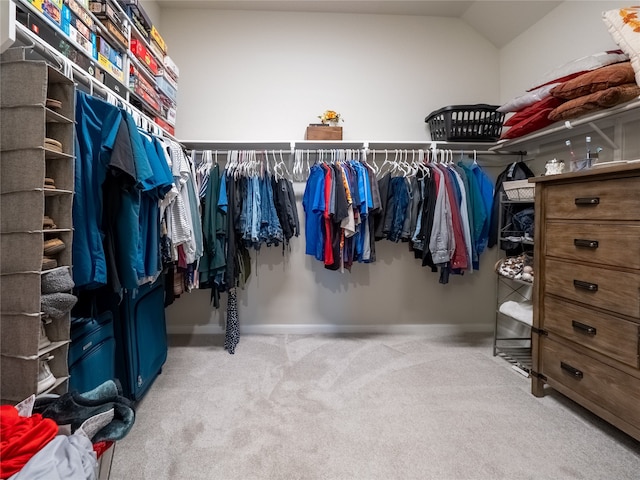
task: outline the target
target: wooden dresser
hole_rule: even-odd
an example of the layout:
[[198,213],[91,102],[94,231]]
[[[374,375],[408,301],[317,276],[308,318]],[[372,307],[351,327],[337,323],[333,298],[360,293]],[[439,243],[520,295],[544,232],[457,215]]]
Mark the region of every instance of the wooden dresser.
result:
[[543,397],[545,384],[567,396],[636,439],[640,440],[640,374],[639,351],[640,319],[640,163],[634,163],[531,179],[535,184],[535,252],[534,313],[532,343],[532,394]]

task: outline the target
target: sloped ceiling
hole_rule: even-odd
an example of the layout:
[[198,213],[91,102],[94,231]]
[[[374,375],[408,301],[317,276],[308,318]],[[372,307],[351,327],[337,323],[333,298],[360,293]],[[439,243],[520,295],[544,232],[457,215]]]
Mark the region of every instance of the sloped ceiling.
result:
[[559,5],[563,1],[533,0],[484,0],[472,1],[450,0],[446,1],[424,0],[407,1],[403,0],[179,0],[154,0],[161,9],[184,8],[198,8],[236,10],[271,11],[283,11],[401,15],[416,15],[461,18],[498,48],[504,46]]

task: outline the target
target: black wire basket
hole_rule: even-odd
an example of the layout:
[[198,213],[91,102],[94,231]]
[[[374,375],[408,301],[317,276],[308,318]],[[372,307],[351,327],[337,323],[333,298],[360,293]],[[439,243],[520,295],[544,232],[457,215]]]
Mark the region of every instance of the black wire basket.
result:
[[497,111],[498,106],[482,104],[474,105],[455,105],[442,108],[433,112],[426,117],[425,121],[429,126],[432,140],[440,141],[477,142],[496,142],[500,137],[505,114]]

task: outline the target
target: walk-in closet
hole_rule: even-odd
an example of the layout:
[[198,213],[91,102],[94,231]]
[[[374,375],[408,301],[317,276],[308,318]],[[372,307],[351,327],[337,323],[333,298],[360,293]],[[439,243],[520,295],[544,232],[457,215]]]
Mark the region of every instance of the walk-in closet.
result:
[[0,7],[0,478],[14,480],[333,479],[635,479],[640,471],[640,8],[623,1],[333,1],[5,0]]

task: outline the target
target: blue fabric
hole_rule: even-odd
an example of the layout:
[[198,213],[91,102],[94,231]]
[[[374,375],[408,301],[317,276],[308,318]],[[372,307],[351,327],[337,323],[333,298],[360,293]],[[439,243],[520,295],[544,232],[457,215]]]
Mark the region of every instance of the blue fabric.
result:
[[[131,144],[133,161],[135,166],[136,178],[136,188],[122,190],[122,210],[118,216],[115,248],[116,264],[121,285],[124,289],[129,291],[137,289],[139,284],[138,279],[145,270],[145,263],[143,242],[145,238],[141,235],[141,192],[150,186],[154,175],[143,140],[131,115],[124,111],[120,111],[128,128],[128,133]],[[144,207],[143,215],[152,215],[149,205]],[[142,223],[146,223],[144,216]]]
[[392,220],[390,232],[388,233],[387,238],[392,241],[397,242],[401,239],[402,232],[408,206],[410,201],[408,189],[404,177],[399,176],[397,177],[392,177],[391,180],[390,189],[394,202],[390,202],[392,205]]
[[485,214],[480,235],[477,240],[477,245],[476,249],[479,256],[486,248],[488,243],[490,229],[490,213],[493,207],[493,195],[494,193],[493,184],[487,175],[480,167],[478,164],[474,163],[471,167],[472,172],[477,180],[482,200],[482,204]]
[[[267,205],[262,209],[263,213],[263,216],[261,220],[261,224],[264,229],[267,245],[278,244],[284,241],[284,235],[277,213],[275,206],[271,178],[269,175],[265,175],[260,180],[262,194],[261,195],[263,205]],[[264,216],[264,212],[266,212],[266,217]]]
[[157,276],[163,267],[160,254],[160,212],[158,202],[171,190],[173,183],[173,177],[162,152],[162,147],[157,139],[143,134],[141,138],[152,174],[150,177],[141,181],[143,192],[141,196],[139,218],[140,233],[137,264],[136,268],[138,279]]
[[222,175],[220,182],[220,190],[218,202],[218,206],[222,211],[226,213],[228,208],[228,201],[226,189],[227,175]]
[[111,153],[121,120],[119,109],[99,99],[90,96],[80,91],[76,91],[76,117],[77,121],[75,143],[75,182],[73,204],[74,241],[72,247],[73,267],[73,278],[77,288],[95,288],[107,284],[107,269],[103,241],[104,235],[102,225],[102,185],[105,179]]
[[305,237],[306,241],[305,250],[305,254],[315,256],[316,260],[324,260],[322,224],[323,226],[323,215],[325,207],[324,194],[324,172],[319,165],[312,165],[303,196],[302,202],[305,213]]

